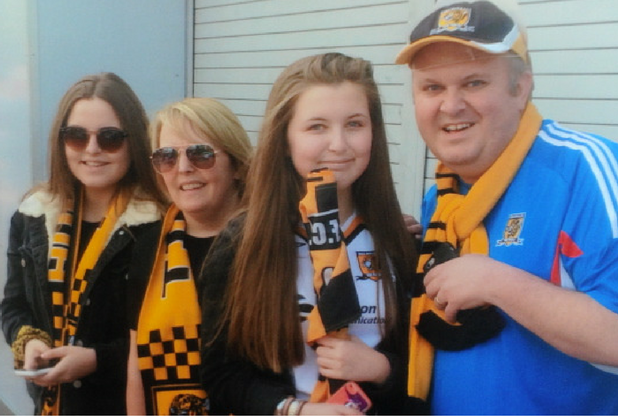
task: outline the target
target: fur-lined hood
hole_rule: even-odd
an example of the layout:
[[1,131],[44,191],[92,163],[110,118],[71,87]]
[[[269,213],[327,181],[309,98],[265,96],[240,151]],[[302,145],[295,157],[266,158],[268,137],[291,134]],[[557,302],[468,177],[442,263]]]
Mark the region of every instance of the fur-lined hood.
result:
[[[22,214],[36,218],[45,215],[45,223],[49,239],[51,239],[55,232],[57,221],[62,209],[59,198],[53,198],[52,194],[46,191],[41,190],[29,195],[19,206],[18,211]],[[154,222],[162,218],[162,213],[155,202],[138,200],[134,196],[129,202],[125,211],[118,220],[111,235],[118,229],[124,226],[134,226]],[[137,195],[137,191],[132,195]]]

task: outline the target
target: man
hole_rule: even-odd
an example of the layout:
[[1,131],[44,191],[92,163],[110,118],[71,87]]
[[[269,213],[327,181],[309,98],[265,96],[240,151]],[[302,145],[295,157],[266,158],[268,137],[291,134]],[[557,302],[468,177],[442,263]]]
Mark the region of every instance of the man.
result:
[[441,4],[414,28],[408,45],[399,53],[396,62],[411,67],[416,120],[423,139],[440,162],[436,174],[437,185],[424,198],[422,220],[425,231],[419,271],[424,273],[425,291],[413,299],[409,395],[430,401],[432,413],[497,414],[618,414],[618,279],[618,144],[597,136],[570,130],[551,120],[543,120],[530,100],[533,82],[525,30],[509,6],[494,0]]

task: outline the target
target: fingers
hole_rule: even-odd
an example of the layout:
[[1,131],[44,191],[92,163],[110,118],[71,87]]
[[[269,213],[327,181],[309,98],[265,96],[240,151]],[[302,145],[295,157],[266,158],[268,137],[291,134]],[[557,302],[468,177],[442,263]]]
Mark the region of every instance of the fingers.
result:
[[57,347],[59,348],[55,348],[48,350],[41,354],[41,358],[42,358],[49,361],[53,359],[62,358],[67,355],[67,351],[68,351],[67,347]]
[[408,232],[412,235],[417,236],[415,237],[420,238],[422,233],[422,225],[412,216],[407,214],[403,214],[404,223]]
[[436,295],[433,300],[435,305],[438,309],[443,310],[446,308],[447,304],[447,302],[442,302]]

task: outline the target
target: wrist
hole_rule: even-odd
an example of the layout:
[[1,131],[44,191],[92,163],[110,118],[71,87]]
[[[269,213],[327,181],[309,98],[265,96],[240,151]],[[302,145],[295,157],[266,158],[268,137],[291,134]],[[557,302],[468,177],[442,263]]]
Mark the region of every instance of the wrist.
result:
[[301,414],[302,409],[308,401],[297,399],[291,396],[289,396],[278,403],[274,414],[276,415],[293,416],[297,416]]
[[379,385],[383,385],[388,379],[391,373],[391,365],[390,361],[386,355],[378,351],[377,352],[379,355],[379,365],[376,366],[376,372],[375,377],[371,380],[374,384]]
[[287,415],[287,411],[291,402],[295,398],[292,396],[288,396],[280,401],[277,405],[275,411],[274,415]]
[[25,324],[19,330],[14,342],[11,345],[11,349],[14,355],[14,368],[23,368],[25,359],[25,354],[26,346],[30,341],[35,340],[39,341],[49,347],[52,347],[52,341],[50,336],[44,331]]

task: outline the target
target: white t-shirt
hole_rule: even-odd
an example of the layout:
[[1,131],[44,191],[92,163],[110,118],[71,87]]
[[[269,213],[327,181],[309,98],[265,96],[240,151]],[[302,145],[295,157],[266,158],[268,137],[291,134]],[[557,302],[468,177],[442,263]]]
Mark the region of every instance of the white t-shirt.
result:
[[[374,246],[372,236],[363,224],[357,225],[358,230],[347,230],[356,224],[353,216],[343,224],[342,228],[346,235],[350,235],[350,240],[346,242],[348,257],[362,313],[358,320],[351,324],[348,329],[349,334],[356,336],[373,349],[381,340],[385,321],[384,296],[379,275],[373,270],[374,258]],[[317,302],[317,297],[314,289],[313,278],[314,271],[307,241],[298,235],[296,239],[298,258],[298,272],[297,285],[301,315],[303,335],[306,341],[308,322],[307,317]],[[305,342],[305,360],[303,364],[294,368],[294,373],[298,398],[307,399],[311,394],[318,379],[318,369],[316,361],[317,356],[314,350]]]

